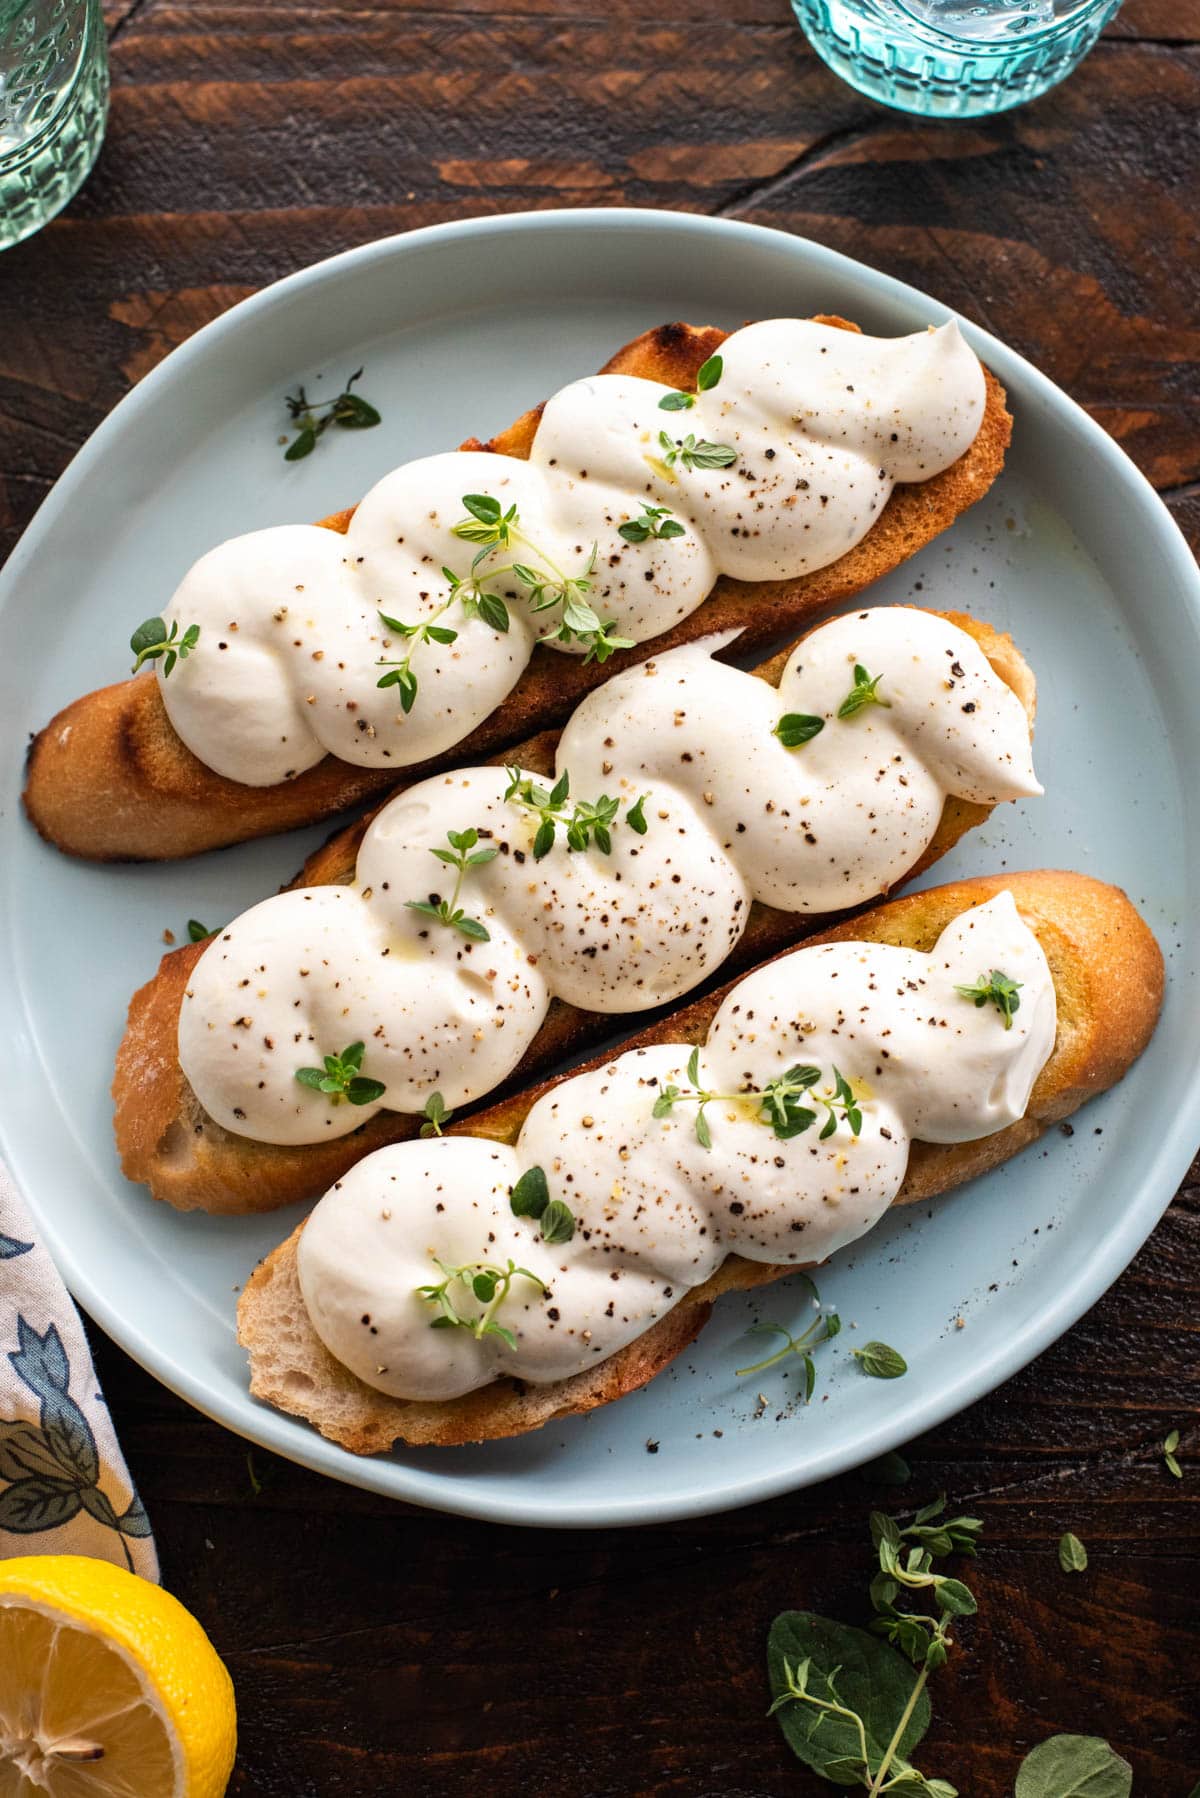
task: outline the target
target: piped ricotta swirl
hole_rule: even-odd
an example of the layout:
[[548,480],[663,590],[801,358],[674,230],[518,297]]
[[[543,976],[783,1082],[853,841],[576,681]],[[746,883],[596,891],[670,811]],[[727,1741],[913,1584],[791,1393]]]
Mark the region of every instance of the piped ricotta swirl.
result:
[[[795,319],[749,325],[724,341],[721,380],[685,411],[661,410],[668,388],[640,378],[608,374],[574,382],[547,402],[528,460],[481,452],[451,452],[409,462],[383,478],[358,506],[346,535],[309,525],[277,526],[226,541],[194,564],[163,613],[167,622],[201,627],[198,648],[167,677],[158,662],[159,689],[172,725],[187,747],[217,773],[254,787],[286,781],[331,754],[353,765],[399,769],[449,750],[493,711],[513,688],[538,641],[551,639],[561,613],[529,609],[530,588],[511,568],[537,560],[527,543],[570,574],[594,567],[587,602],[620,634],[640,643],[695,611],[722,573],[747,581],[789,580],[837,560],[868,532],[897,482],[922,482],[952,464],[976,438],[985,407],[984,373],[954,323],[890,341]],[[486,552],[479,572],[507,602],[510,624],[504,633],[456,604],[440,618],[455,640],[421,642],[412,655],[419,695],[406,713],[394,687],[379,689],[380,665],[402,649],[380,613],[411,626],[432,618],[450,594],[445,572],[468,574],[473,547],[453,534],[471,492],[517,508],[526,547]],[[620,527],[641,517],[643,504],[669,509],[682,534],[627,542]],[[728,467],[698,466],[672,450],[690,437],[734,452]],[[585,647],[575,639],[553,647],[578,654]]]
[[[233,921],[198,960],[181,1007],[178,1042],[181,1066],[205,1110],[229,1130],[270,1143],[308,1143],[348,1134],[380,1108],[418,1113],[434,1090],[453,1108],[492,1092],[513,1070],[541,1026],[552,996],[596,1013],[632,1013],[676,999],[714,973],[742,934],[755,899],[790,912],[827,913],[883,893],[912,867],[933,837],[948,793],[985,804],[1038,793],[1025,710],[967,633],[935,614],[889,606],[834,619],[809,635],[790,656],[779,687],[711,659],[714,640],[684,647],[615,677],[584,700],[562,733],[556,759],[576,798],[619,797],[623,813],[644,795],[645,835],[616,824],[611,849],[569,850],[561,828],[550,854],[534,859],[535,818],[506,800],[507,772],[488,765],[423,780],[388,803],[368,828],[352,885],[305,888],[268,899]],[[499,853],[464,880],[461,905],[488,930],[489,941],[471,941],[408,905],[448,895],[453,874],[434,855],[451,832],[471,829]],[[357,1107],[296,1083],[296,1071],[359,1040],[366,1045],[362,1072],[385,1086],[375,1103]],[[846,719],[837,717],[860,665],[879,680],[879,702]],[[775,731],[780,717],[798,712],[822,727],[801,749],[786,750]]]
[[[1057,998],[1045,956],[1008,892],[953,919],[929,954],[877,943],[840,943],[800,949],[757,970],[734,987],[717,1012],[699,1060],[700,1086],[727,1094],[758,1088],[799,1061],[821,1067],[816,1093],[829,1096],[834,1067],[849,1082],[862,1118],[857,1136],[843,1116],[823,1142],[817,1124],[785,1140],[759,1119],[756,1100],[715,1101],[708,1107],[711,1147],[696,1138],[694,1105],[654,1117],[654,1099],[668,1083],[689,1087],[686,1044],[636,1050],[557,1084],[532,1106],[515,1147],[463,1135],[399,1144],[364,1158],[321,1199],[299,1238],[300,1287],[313,1327],[333,1356],[370,1386],[403,1399],[448,1400],[508,1373],[536,1383],[564,1379],[603,1360],[642,1334],[733,1254],[769,1264],[817,1264],[868,1231],[886,1211],[903,1182],[911,1140],[953,1144],[991,1135],[1024,1116],[1035,1081],[1054,1048]],[[437,1268],[512,1261],[542,1282],[515,1278],[497,1315],[515,1343],[464,1328],[430,1329],[434,1309],[416,1290],[443,1277]],[[545,1173],[549,1196],[571,1208],[576,1226],[568,1242],[547,1245],[534,1218],[513,1216],[509,1195],[520,1174],[536,1166]],[[994,1006],[979,1007],[956,990],[998,967],[1021,986],[1010,1028]],[[454,1304],[469,1324],[485,1307],[460,1282]]]

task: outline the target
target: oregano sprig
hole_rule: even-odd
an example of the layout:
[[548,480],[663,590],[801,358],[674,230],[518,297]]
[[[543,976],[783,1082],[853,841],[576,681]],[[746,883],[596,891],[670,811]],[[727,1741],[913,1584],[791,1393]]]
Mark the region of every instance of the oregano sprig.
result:
[[470,828],[464,831],[449,831],[446,836],[451,848],[433,847],[430,853],[456,870],[455,885],[448,901],[433,892],[426,901],[405,901],[406,907],[474,941],[490,942],[490,933],[480,921],[465,914],[458,904],[463,884],[469,870],[490,863],[498,853],[496,845],[478,849],[479,835],[476,829]]
[[[499,1336],[511,1349],[516,1349],[516,1337],[512,1330],[496,1321],[496,1315],[507,1298],[514,1279],[523,1277],[545,1292],[545,1283],[529,1269],[516,1266],[510,1257],[504,1266],[483,1262],[448,1266],[434,1255],[435,1264],[444,1277],[441,1283],[420,1285],[415,1290],[418,1296],[437,1307],[437,1315],[431,1319],[430,1327],[437,1329],[459,1328],[468,1330],[478,1341],[489,1335]],[[456,1302],[458,1285],[468,1291],[485,1308],[475,1316],[463,1315]]]
[[319,439],[331,424],[347,429],[371,428],[381,423],[381,416],[377,409],[361,396],[350,391],[363,374],[361,367],[348,379],[342,392],[329,401],[309,401],[303,386],[285,397],[285,405],[298,434],[285,451],[285,459],[293,461],[307,457],[314,450]]
[[[533,845],[534,860],[542,860],[553,847],[559,825],[564,826],[567,847],[573,851],[585,851],[593,841],[603,854],[612,854],[612,830],[618,824],[619,800],[602,794],[596,801],[576,801],[569,811],[570,771],[564,771],[550,788],[523,773],[519,767],[510,766],[505,769],[510,781],[504,795],[506,801],[535,815],[539,819]],[[646,835],[648,826],[644,811],[647,794],[627,806],[624,822],[637,835]]]
[[356,1106],[371,1104],[380,1098],[386,1090],[385,1083],[365,1076],[361,1072],[365,1051],[364,1043],[360,1041],[348,1045],[339,1055],[325,1055],[322,1068],[304,1067],[296,1070],[294,1077],[298,1083],[328,1095],[331,1104],[336,1105],[345,1100]]
[[955,990],[961,996],[973,1002],[977,1009],[989,1002],[995,1005],[1002,1017],[1005,1031],[1011,1030],[1013,1017],[1020,1006],[1019,991],[1023,983],[1014,981],[1000,970],[994,969],[987,974],[982,974],[975,985],[956,985]]
[[163,669],[164,678],[169,677],[178,659],[185,660],[196,647],[200,636],[200,626],[195,623],[188,625],[180,636],[178,620],[172,620],[169,630],[162,617],[153,617],[146,620],[135,630],[130,639],[130,647],[137,657],[131,671],[135,675],[146,661],[155,661],[164,656]]

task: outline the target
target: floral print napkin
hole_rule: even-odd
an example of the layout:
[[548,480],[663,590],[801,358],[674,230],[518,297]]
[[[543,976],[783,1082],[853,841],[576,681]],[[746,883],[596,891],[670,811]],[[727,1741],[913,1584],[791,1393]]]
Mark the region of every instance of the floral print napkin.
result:
[[0,1164],[0,1556],[69,1553],[111,1560],[151,1580],[158,1580],[157,1555],[148,1518],[132,1484],[95,1373],[80,1318],[6,1170]]

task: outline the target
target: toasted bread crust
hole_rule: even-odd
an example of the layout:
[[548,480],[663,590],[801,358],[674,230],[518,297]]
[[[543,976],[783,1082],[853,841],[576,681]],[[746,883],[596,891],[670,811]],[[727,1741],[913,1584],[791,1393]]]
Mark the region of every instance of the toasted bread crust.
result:
[[[178,1064],[177,1022],[187,982],[204,946],[188,944],[163,956],[157,975],[133,996],[114,1074],[115,1132],[124,1172],[132,1180],[148,1184],[153,1195],[180,1208],[239,1213],[269,1210],[322,1192],[367,1152],[414,1134],[421,1120],[409,1113],[380,1113],[352,1135],[329,1142],[291,1147],[262,1144],[226,1131],[204,1112]],[[510,1082],[520,1085],[542,1076],[555,1062],[620,1028],[620,1018],[584,1012],[556,1001]],[[819,927],[819,919],[754,905],[744,935],[725,965],[732,973],[800,941]],[[999,677],[1016,692],[1032,721],[1035,704],[1034,677],[1010,638],[962,614],[942,614],[977,640]],[[296,885],[346,884],[353,879],[358,851],[371,814],[336,834],[307,861]],[[910,872],[910,878],[933,863],[988,814],[989,808],[950,798],[932,843]],[[546,732],[509,754],[534,772],[550,773],[559,733]],[[777,686],[791,648],[781,651],[755,672]]]
[[[1155,939],[1123,893],[1088,877],[1049,870],[967,880],[893,901],[821,934],[814,941],[869,940],[929,950],[953,917],[1007,889],[1047,955],[1056,989],[1059,1021],[1055,1047],[1035,1086],[1026,1118],[993,1136],[957,1146],[914,1143],[898,1204],[927,1200],[1000,1164],[1092,1097],[1119,1081],[1147,1044],[1161,1009],[1164,965]],[[370,1389],[328,1353],[309,1323],[298,1283],[296,1250],[302,1224],[255,1270],[238,1303],[239,1340],[249,1352],[252,1394],[307,1421],[355,1454],[385,1453],[395,1442],[448,1446],[518,1434],[614,1400],[646,1383],[695,1339],[720,1294],[785,1277],[797,1268],[750,1263],[735,1256],[641,1337],[598,1366],[568,1380],[540,1386],[504,1378],[450,1403],[403,1402]],[[727,987],[631,1039],[623,1049],[667,1041],[702,1043]],[[538,1096],[557,1082],[551,1081],[496,1104],[450,1133],[466,1132],[512,1143]]]
[[[1012,426],[1002,387],[988,371],[984,419],[974,443],[951,468],[919,485],[898,486],[862,543],[830,566],[791,582],[745,584],[722,578],[702,606],[669,631],[600,666],[539,646],[510,696],[450,754],[399,770],[357,768],[329,757],[290,782],[265,788],[245,786],[214,773],[186,748],[169,723],[155,678],[132,678],[84,696],[61,710],[31,742],[24,799],[27,814],[42,836],[68,854],[99,860],[173,859],[322,820],[394,785],[399,772],[411,780],[449,766],[481,762],[506,745],[565,720],[583,695],[614,671],[711,632],[740,628],[742,648],[766,645],[825,606],[847,600],[927,544],[990,487],[1002,468]],[[645,333],[618,352],[602,372],[632,373],[681,387],[693,386],[697,370],[727,336],[719,330],[672,323]],[[528,458],[541,407],[527,413],[486,445],[473,438],[462,446]],[[353,513],[352,507],[320,522],[344,533]],[[828,316],[820,321],[857,331],[849,322]]]

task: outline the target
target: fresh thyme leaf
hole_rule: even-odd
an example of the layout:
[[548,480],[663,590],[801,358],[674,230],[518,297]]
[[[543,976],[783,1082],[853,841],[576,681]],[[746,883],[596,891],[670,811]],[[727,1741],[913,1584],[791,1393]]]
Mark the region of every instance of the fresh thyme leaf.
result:
[[1077,1572],[1085,1570],[1088,1564],[1088,1557],[1086,1548],[1082,1541],[1072,1532],[1065,1532],[1058,1543],[1058,1558],[1061,1569],[1065,1572]]
[[663,454],[662,459],[668,467],[674,467],[677,463],[686,470],[697,469],[712,469],[730,466],[737,461],[737,451],[730,446],[715,443],[708,440],[697,441],[693,433],[681,441],[671,438],[667,432],[659,431],[659,444]]
[[446,834],[451,849],[431,848],[431,854],[456,870],[455,886],[448,900],[435,893],[426,900],[405,902],[406,907],[474,941],[490,942],[490,934],[482,922],[466,915],[457,904],[467,872],[493,860],[499,852],[495,845],[476,850],[479,837],[476,829],[470,828],[464,831],[450,831]]
[[870,1341],[861,1348],[854,1347],[852,1352],[862,1371],[872,1377],[883,1379],[893,1379],[903,1376],[908,1370],[907,1363],[900,1353],[886,1344],[878,1341]]
[[782,716],[775,727],[774,733],[786,749],[795,749],[809,742],[825,728],[825,721],[817,716],[795,713],[790,713]]
[[701,1147],[707,1150],[711,1150],[712,1142],[710,1127],[708,1123],[703,1104],[698,1111],[695,1122],[695,1136]]
[[446,1109],[442,1093],[435,1091],[429,1095],[423,1108],[424,1121],[421,1126],[419,1133],[422,1138],[441,1135],[443,1126],[453,1118],[453,1112]]
[[540,1219],[550,1203],[548,1185],[544,1171],[539,1165],[526,1170],[513,1186],[510,1198],[510,1207],[514,1216],[529,1216]]
[[317,432],[314,424],[305,424],[300,429],[296,437],[284,452],[286,460],[292,461],[303,459],[315,449],[317,441]]
[[486,591],[480,593],[476,601],[480,616],[490,627],[499,633],[507,633],[510,627],[510,616],[506,605],[499,596]]
[[692,408],[696,402],[695,396],[689,393],[681,391],[671,391],[659,401],[659,409],[670,411],[680,411]]
[[849,693],[839,705],[837,716],[839,720],[849,719],[870,706],[876,705],[889,710],[892,702],[879,696],[878,689],[883,675],[872,677],[861,663],[854,666],[854,683]]
[[913,1477],[911,1466],[899,1451],[892,1450],[861,1468],[862,1475],[882,1485],[892,1487],[901,1487],[909,1483]]
[[1013,981],[1000,970],[992,969],[989,975],[981,975],[975,986],[957,985],[955,991],[972,1002],[979,1008],[989,1001],[994,1004],[1003,1018],[1005,1031],[1011,1029],[1013,1016],[1020,1008],[1019,991],[1023,983]]
[[550,1201],[541,1213],[540,1222],[542,1240],[549,1245],[557,1245],[570,1241],[575,1232],[576,1222],[574,1214],[563,1201],[556,1199]]
[[130,648],[134,651],[136,659],[131,672],[137,674],[144,662],[165,657],[163,668],[164,678],[169,677],[177,658],[184,661],[196,646],[200,635],[200,626],[194,623],[188,626],[180,637],[178,621],[173,619],[169,631],[165,622],[160,616],[145,620],[130,637]]
[[370,1104],[381,1098],[386,1089],[385,1083],[360,1074],[365,1051],[365,1044],[360,1041],[349,1045],[338,1055],[325,1055],[323,1068],[303,1067],[296,1070],[294,1077],[298,1083],[326,1094],[334,1106],[344,1099],[357,1106]]
[[697,377],[697,387],[699,392],[703,393],[709,391],[717,385],[723,375],[723,357],[719,354],[713,354],[699,369]]
[[198,920],[189,918],[187,925],[188,940],[193,943],[198,943],[218,934],[220,927],[210,928]]
[[1163,1442],[1163,1453],[1165,1465],[1170,1473],[1177,1479],[1181,1480],[1183,1476],[1182,1469],[1176,1454],[1180,1441],[1180,1433],[1178,1429],[1172,1429]]
[[618,527],[618,533],[626,542],[639,543],[649,540],[666,540],[686,535],[686,528],[665,507],[654,507],[643,501],[641,518],[627,522]]
[[324,401],[309,401],[303,386],[284,397],[289,416],[298,433],[284,452],[285,460],[296,461],[312,453],[318,441],[330,424],[349,429],[371,428],[381,422],[380,412],[363,397],[350,391],[364,373],[362,367],[348,378],[342,392],[332,399]]
[[1132,1767],[1101,1738],[1061,1733],[1038,1745],[1022,1760],[1015,1783],[1014,1798],[1129,1798],[1133,1781]]
[[627,809],[625,822],[637,835],[645,835],[648,829],[648,825],[643,808],[650,794],[642,794],[635,804]]

